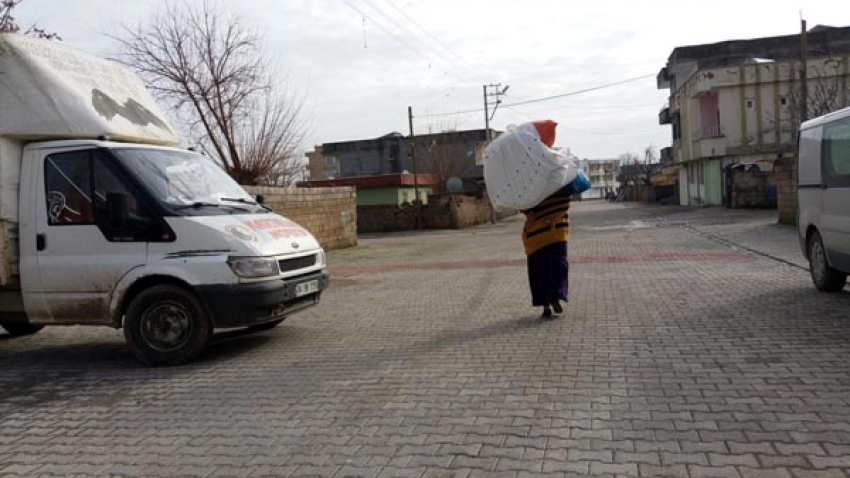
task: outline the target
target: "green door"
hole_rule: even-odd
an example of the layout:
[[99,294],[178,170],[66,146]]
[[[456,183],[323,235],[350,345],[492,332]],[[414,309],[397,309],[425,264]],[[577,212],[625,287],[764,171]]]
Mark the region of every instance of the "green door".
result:
[[705,163],[706,193],[705,203],[709,205],[722,205],[722,190],[721,167],[721,160],[710,160]]

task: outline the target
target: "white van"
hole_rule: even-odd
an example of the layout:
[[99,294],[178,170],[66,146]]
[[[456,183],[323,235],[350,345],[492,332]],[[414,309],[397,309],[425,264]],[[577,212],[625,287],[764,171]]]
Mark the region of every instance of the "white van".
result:
[[850,107],[806,122],[801,125],[798,144],[798,193],[799,199],[798,226],[799,238],[804,254],[809,260],[811,276],[817,289],[828,292],[839,292],[845,287],[850,269]]
[[137,77],[121,66],[83,53],[61,43],[0,33],[0,287],[0,325],[14,335],[32,334],[45,325],[96,325],[123,328],[127,344],[138,358],[150,364],[181,364],[197,356],[206,345],[214,328],[247,327],[257,329],[272,327],[291,314],[316,304],[329,282],[324,250],[312,235],[296,223],[266,209],[210,159],[194,152],[172,147],[179,142]]

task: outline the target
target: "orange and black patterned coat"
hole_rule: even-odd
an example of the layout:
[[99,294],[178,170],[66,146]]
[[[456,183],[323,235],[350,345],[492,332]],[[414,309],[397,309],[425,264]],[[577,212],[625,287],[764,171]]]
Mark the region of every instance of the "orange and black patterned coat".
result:
[[532,209],[523,211],[526,216],[526,221],[522,236],[524,246],[526,254],[530,255],[549,245],[561,242],[568,242],[569,236],[569,208],[571,200],[571,195],[567,194],[562,190],[554,194]]

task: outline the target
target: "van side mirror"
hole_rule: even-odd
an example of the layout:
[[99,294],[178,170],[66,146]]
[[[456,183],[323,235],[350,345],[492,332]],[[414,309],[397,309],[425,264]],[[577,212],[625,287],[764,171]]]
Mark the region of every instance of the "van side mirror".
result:
[[265,199],[263,195],[258,195],[257,194],[256,199],[257,204],[262,205],[266,204],[265,203]]
[[124,227],[128,226],[130,222],[130,218],[128,197],[126,194],[116,193],[108,193],[107,196],[108,220],[111,225],[119,227]]

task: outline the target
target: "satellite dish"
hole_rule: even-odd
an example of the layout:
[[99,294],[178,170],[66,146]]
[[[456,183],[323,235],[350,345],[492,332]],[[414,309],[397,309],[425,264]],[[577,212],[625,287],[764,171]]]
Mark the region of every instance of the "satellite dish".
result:
[[446,182],[446,187],[449,192],[453,194],[461,191],[463,187],[461,179],[454,177],[450,177]]

